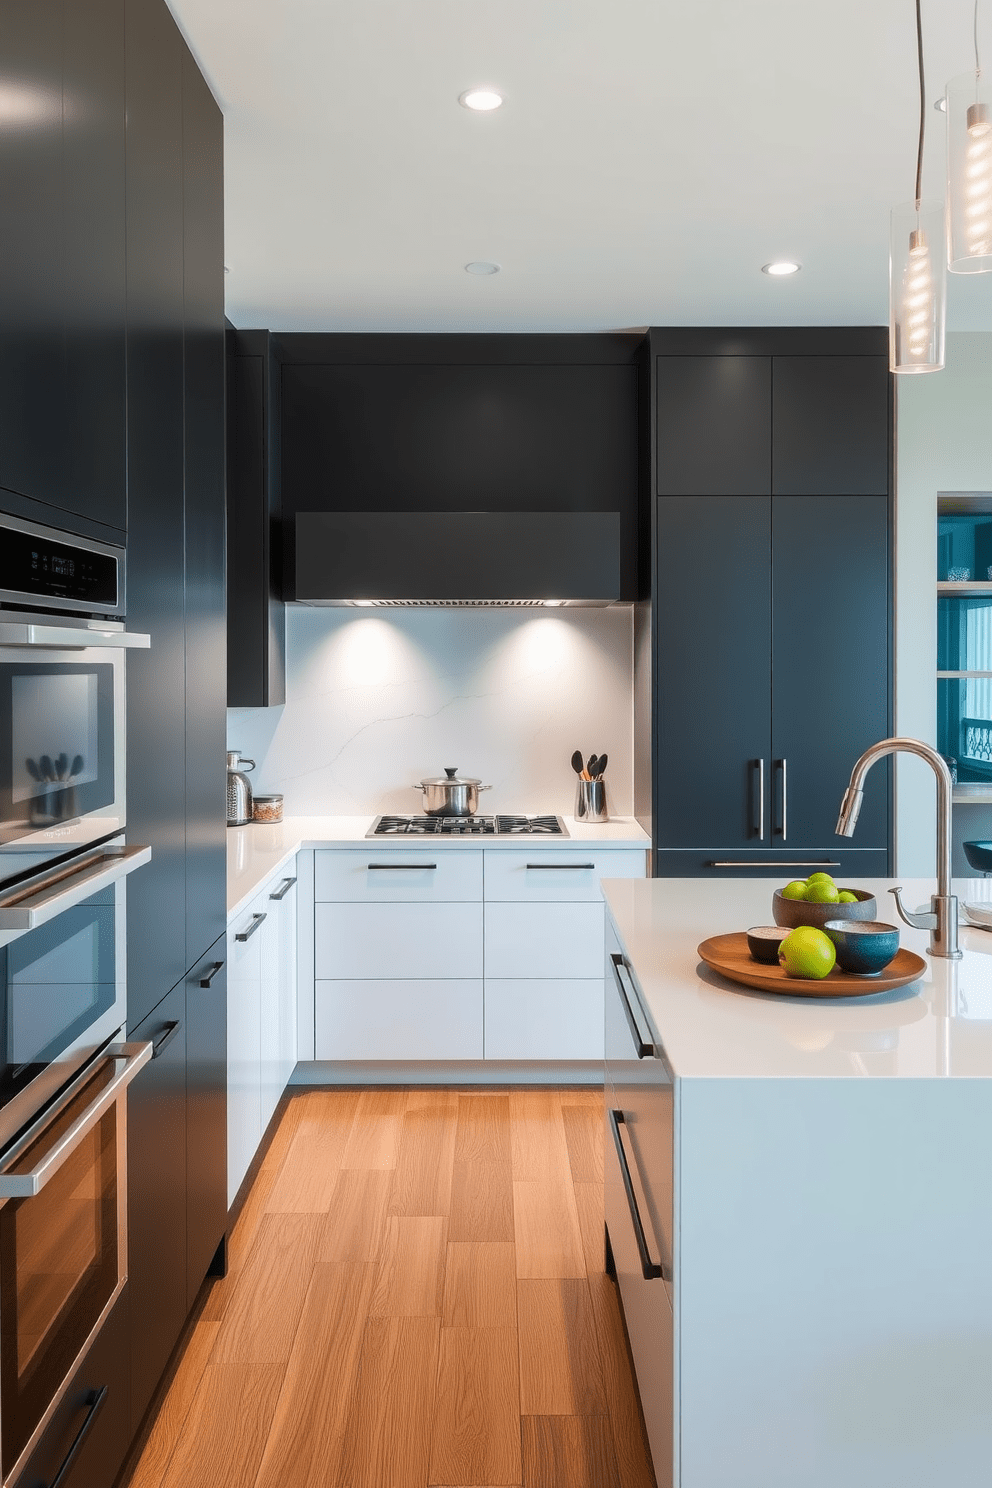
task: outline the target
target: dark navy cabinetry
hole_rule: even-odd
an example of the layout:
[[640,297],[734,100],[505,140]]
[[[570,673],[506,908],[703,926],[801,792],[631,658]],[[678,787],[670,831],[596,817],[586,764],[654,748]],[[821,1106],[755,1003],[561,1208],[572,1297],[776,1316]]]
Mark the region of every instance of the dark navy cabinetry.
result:
[[51,524],[95,533],[89,522],[120,533],[126,525],[125,420],[125,217],[124,0],[4,0],[0,10],[0,88],[20,113],[8,119],[0,136],[0,195],[5,206],[0,256],[0,507]]
[[[883,330],[651,331],[655,420],[652,621],[653,708],[640,710],[638,750],[653,736],[652,820],[658,874],[685,877],[731,872],[802,876],[829,859],[848,875],[888,872],[891,829],[890,784],[885,771],[869,784],[857,844],[842,843],[833,827],[854,759],[891,730],[891,405]],[[642,793],[637,815],[648,821]]]

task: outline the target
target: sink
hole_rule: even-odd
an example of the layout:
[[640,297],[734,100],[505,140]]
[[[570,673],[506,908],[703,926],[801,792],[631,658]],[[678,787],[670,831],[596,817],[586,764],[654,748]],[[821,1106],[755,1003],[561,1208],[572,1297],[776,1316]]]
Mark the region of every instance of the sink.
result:
[[965,856],[969,865],[978,872],[992,875],[992,841],[965,841],[962,845]]

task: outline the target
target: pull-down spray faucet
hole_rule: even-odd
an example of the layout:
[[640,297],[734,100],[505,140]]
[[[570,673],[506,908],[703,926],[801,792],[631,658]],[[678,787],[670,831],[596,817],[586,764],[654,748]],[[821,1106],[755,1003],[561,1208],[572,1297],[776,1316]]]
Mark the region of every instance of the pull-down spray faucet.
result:
[[853,837],[863,798],[864,781],[872,765],[881,758],[900,752],[913,754],[925,760],[934,771],[937,779],[937,893],[931,897],[931,911],[927,913],[910,913],[903,905],[901,887],[891,889],[902,921],[915,928],[930,929],[929,954],[957,960],[962,954],[958,947],[958,920],[957,897],[951,894],[951,824],[952,780],[946,763],[936,751],[921,741],[899,737],[882,740],[864,752],[853,768],[849,786],[843,798],[836,829],[838,836]]

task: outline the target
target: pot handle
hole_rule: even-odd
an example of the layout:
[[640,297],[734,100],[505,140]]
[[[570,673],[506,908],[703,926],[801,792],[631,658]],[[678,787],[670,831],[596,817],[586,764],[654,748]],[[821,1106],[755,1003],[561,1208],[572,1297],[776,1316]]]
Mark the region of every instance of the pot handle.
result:
[[480,784],[477,789],[481,792],[492,788],[491,784]]

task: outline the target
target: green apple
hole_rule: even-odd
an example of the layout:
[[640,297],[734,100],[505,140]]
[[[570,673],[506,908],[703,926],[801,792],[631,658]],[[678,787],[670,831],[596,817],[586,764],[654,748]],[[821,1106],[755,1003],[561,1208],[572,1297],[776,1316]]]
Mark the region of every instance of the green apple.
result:
[[826,904],[839,902],[839,892],[833,882],[817,881],[807,884],[806,900],[811,903]]
[[836,950],[834,944],[824,932],[812,926],[800,926],[795,929],[782,941],[779,951],[779,961],[789,976],[805,979],[821,979],[829,974],[836,961]]
[[807,877],[806,884],[812,884],[818,882],[834,883],[832,876],[823,872],[815,872]]
[[805,900],[807,897],[807,886],[805,882],[797,880],[789,883],[780,891],[783,898],[793,900]]
[[840,890],[838,896],[838,902],[843,903],[858,903],[857,895],[849,890]]

